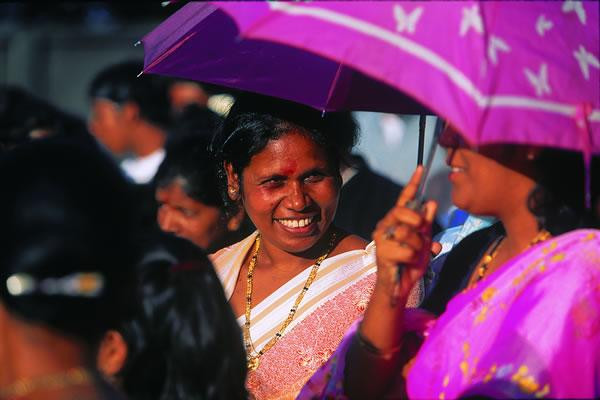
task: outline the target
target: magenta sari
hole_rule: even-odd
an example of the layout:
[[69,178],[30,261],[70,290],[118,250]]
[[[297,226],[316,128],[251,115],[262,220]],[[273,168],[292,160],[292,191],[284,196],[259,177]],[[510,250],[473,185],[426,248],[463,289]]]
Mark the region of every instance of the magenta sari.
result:
[[[600,230],[578,230],[556,237],[531,248],[507,263],[477,286],[458,295],[449,302],[446,311],[436,320],[425,318],[415,310],[406,310],[406,330],[419,332],[425,339],[415,358],[403,372],[406,379],[406,393],[402,393],[404,385],[397,385],[386,397],[397,398],[406,396],[417,399],[445,399],[471,395],[516,398],[596,398],[600,396]],[[356,324],[327,364],[314,375],[300,394],[299,398],[344,398],[343,375],[345,358]],[[397,382],[404,381],[404,377],[398,375]]]

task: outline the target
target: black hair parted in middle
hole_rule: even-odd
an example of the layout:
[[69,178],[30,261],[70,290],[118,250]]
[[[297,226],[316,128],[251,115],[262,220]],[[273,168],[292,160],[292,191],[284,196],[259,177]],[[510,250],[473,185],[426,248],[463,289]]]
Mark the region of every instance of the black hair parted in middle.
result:
[[227,178],[224,163],[230,163],[235,173],[241,177],[244,169],[248,166],[252,157],[262,151],[270,141],[278,139],[291,131],[304,134],[324,149],[334,170],[338,171],[342,163],[349,163],[350,152],[358,140],[359,128],[350,112],[322,112],[307,106],[289,101],[252,93],[244,93],[238,96],[226,119],[222,130],[214,137],[211,147],[217,164],[221,194],[226,205],[233,206],[227,194]]

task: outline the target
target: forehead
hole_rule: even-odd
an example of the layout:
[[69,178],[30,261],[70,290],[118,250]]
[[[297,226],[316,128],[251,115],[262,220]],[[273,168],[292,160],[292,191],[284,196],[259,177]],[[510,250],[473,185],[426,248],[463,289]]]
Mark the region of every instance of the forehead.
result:
[[185,203],[189,204],[200,203],[193,199],[188,196],[185,192],[183,188],[185,184],[185,180],[181,178],[177,178],[167,185],[162,187],[158,187],[155,192],[155,196],[158,200],[169,203]]
[[295,173],[300,173],[305,170],[317,167],[321,168],[327,166],[330,161],[325,150],[317,143],[307,135],[296,131],[291,131],[277,139],[269,141],[263,150],[253,156],[249,164],[244,171],[249,170],[259,173],[282,173],[287,175]]
[[112,112],[115,113],[119,111],[119,107],[118,104],[108,99],[102,98],[95,98],[92,102],[92,108],[95,113],[108,113]]

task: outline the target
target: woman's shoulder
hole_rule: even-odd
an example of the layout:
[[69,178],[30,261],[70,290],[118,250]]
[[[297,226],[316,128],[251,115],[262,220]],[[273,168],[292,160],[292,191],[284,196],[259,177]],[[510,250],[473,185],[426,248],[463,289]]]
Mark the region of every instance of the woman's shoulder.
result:
[[375,270],[375,250],[373,242],[369,243],[360,237],[355,235],[344,233],[338,244],[326,261],[329,266],[343,266],[344,272],[359,271],[357,270],[368,271]]
[[209,258],[214,265],[218,268],[221,264],[227,264],[231,259],[235,259],[239,257],[240,253],[245,253],[250,247],[254,241],[258,232],[256,231],[251,234],[245,238],[240,241],[220,249],[213,253],[209,255]]
[[340,241],[338,245],[335,249],[332,255],[335,256],[335,255],[355,250],[363,250],[368,246],[368,242],[362,238],[356,235],[352,234],[346,234]]
[[541,253],[553,263],[561,261],[569,265],[578,265],[577,270],[582,271],[584,266],[591,266],[594,273],[600,274],[600,243],[600,230],[592,229],[580,229],[565,233],[548,240],[538,247],[537,252],[534,249],[533,253]]

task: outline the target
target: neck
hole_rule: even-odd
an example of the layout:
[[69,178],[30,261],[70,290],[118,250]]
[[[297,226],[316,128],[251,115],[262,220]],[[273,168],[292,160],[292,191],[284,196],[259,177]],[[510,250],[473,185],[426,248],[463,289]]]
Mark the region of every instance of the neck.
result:
[[144,157],[163,147],[165,142],[165,134],[163,130],[153,125],[142,120],[140,120],[132,132],[131,149],[138,157]]
[[0,303],[0,327],[0,358],[2,362],[2,374],[0,374],[0,388],[10,385],[21,379],[33,379],[63,372],[86,365],[84,357],[85,347],[71,339],[66,338],[46,328],[29,324],[10,317]]
[[290,272],[301,271],[315,262],[315,260],[327,252],[331,252],[330,245],[330,240],[332,231],[330,228],[313,247],[307,250],[299,253],[291,253],[279,248],[265,240],[261,236],[261,241],[260,250],[258,256],[258,264],[263,268],[272,268],[278,271],[285,272]]
[[512,257],[520,253],[530,245],[532,241],[539,231],[537,220],[522,202],[522,206],[513,208],[511,211],[500,217],[502,223],[506,232],[506,236],[502,246],[509,257]]

